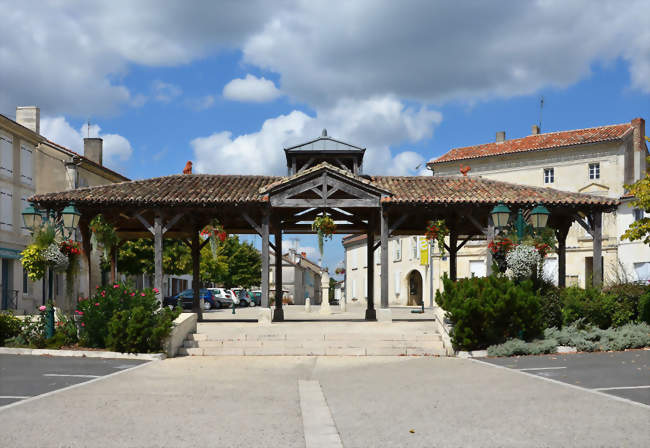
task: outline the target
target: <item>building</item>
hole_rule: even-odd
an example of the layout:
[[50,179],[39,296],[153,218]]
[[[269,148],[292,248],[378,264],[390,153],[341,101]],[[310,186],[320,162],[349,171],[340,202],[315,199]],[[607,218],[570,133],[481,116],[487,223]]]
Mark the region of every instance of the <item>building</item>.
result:
[[[638,241],[632,242],[620,238],[633,220],[643,218],[643,211],[632,208],[624,186],[632,183],[645,176],[648,151],[645,141],[645,121],[638,117],[628,123],[584,129],[541,134],[538,126],[533,126],[531,136],[506,141],[505,132],[499,132],[494,142],[469,147],[455,148],[427,164],[434,177],[457,176],[464,171],[465,175],[537,187],[548,187],[569,192],[591,194],[619,199],[621,203],[615,213],[603,215],[603,279],[605,283],[619,281],[650,281],[650,247]],[[417,251],[428,250],[422,236],[398,236],[389,239],[389,302],[395,305],[417,305],[421,296],[428,305],[436,291],[442,287],[440,277],[449,271],[449,257],[435,249],[425,256]],[[591,235],[575,221],[567,236],[566,285],[589,285],[593,264]],[[365,235],[351,235],[344,238],[347,289],[346,296],[348,300],[363,299],[367,294],[366,288]],[[457,254],[457,277],[484,276],[488,272],[486,238],[473,236]],[[558,283],[558,254],[550,253],[545,262],[545,275]],[[428,257],[433,263],[428,266]]]
[[[0,252],[2,267],[0,279],[1,309],[13,309],[19,312],[31,312],[51,297],[61,306],[73,299],[65,294],[65,274],[57,274],[36,283],[29,281],[20,262],[20,253],[31,241],[30,233],[23,225],[21,213],[28,205],[27,198],[35,194],[73,189],[78,187],[100,185],[129,180],[124,176],[102,165],[103,141],[99,138],[84,138],[84,156],[40,136],[40,111],[38,107],[17,107],[15,120],[0,114]],[[99,252],[93,251],[92,285],[88,284],[87,265],[82,261],[76,293],[87,296],[93,287],[100,283]]]
[[[301,305],[305,304],[305,299],[309,296],[311,304],[320,304],[322,299],[321,288],[321,267],[307,258],[305,252],[299,253],[294,249],[290,249],[289,252],[282,257],[282,286],[285,297],[291,298],[292,304]],[[274,273],[275,265],[275,255],[271,250],[270,257],[270,269],[269,273],[270,283],[269,289],[275,291]]]

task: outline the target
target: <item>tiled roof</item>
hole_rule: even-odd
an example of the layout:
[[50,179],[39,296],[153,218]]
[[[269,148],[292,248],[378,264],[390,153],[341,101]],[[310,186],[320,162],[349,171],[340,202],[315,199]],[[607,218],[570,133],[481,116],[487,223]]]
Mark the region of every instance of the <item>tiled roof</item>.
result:
[[620,124],[583,129],[531,135],[523,138],[509,140],[499,143],[493,142],[474,146],[455,148],[438,158],[429,162],[432,166],[438,163],[487,157],[497,155],[532,151],[615,140],[623,138],[627,133],[634,131],[631,123]]
[[[263,176],[193,174],[189,175],[176,175],[84,188],[62,192],[36,195],[32,200],[44,204],[65,203],[73,201],[80,205],[107,206],[178,206],[182,205],[208,207],[221,204],[248,203],[263,203],[269,200],[264,188],[288,178]],[[524,186],[475,177],[436,177],[432,176],[406,177],[377,176],[366,179],[346,173],[355,179],[371,187],[390,192],[392,196],[381,199],[386,203],[411,204],[510,203],[528,203],[594,205],[614,206],[619,200],[587,194],[564,192],[548,188]]]
[[556,204],[562,203],[588,205],[594,204],[615,205],[619,202],[615,199],[586,194],[565,192],[549,188],[527,186],[491,180],[478,177],[455,176],[443,177],[426,176],[406,177],[376,176],[372,178],[374,184],[393,193],[393,197],[381,199],[385,202],[410,204],[423,203],[440,203],[444,204],[465,203],[533,203]]
[[227,203],[255,202],[260,203],[267,200],[257,192],[261,187],[275,181],[280,178],[269,176],[213,175],[195,174],[180,174],[162,177],[83,188],[63,192],[42,194],[36,195],[33,199],[38,202],[43,201],[73,201],[79,204],[118,205],[142,206],[147,205],[172,206],[182,204],[208,206]]
[[84,161],[84,162],[94,166],[114,176],[120,178],[124,181],[130,180],[129,178],[109,168],[102,164],[98,164],[98,163],[64,146],[50,140],[44,139],[49,145],[61,150],[69,153],[75,157],[77,157]]

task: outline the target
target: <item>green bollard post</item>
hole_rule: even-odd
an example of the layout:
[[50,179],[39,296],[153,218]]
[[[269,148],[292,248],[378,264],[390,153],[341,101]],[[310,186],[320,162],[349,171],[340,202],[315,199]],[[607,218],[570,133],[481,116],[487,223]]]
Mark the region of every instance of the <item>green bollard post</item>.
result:
[[236,309],[236,305],[234,300],[233,298],[232,313],[233,315],[236,314],[235,307]]
[[51,303],[48,303],[45,313],[46,338],[48,339],[54,337],[54,309]]

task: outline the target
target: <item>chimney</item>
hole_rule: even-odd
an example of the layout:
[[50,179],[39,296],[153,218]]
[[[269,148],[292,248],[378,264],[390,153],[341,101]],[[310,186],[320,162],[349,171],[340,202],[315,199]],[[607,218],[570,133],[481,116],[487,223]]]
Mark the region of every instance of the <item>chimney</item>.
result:
[[77,188],[77,176],[78,178],[77,169],[77,165],[74,161],[65,163],[66,177],[66,190],[72,190]]
[[300,255],[301,253],[301,257],[306,259],[307,258],[306,256],[306,252],[301,252]]
[[505,140],[505,135],[506,135],[505,131],[500,131],[496,133],[496,143],[503,143]]
[[634,173],[634,179],[635,181],[644,177],[647,169],[646,161],[645,128],[645,120],[642,118],[636,118],[630,121],[633,128],[633,141]]
[[36,106],[25,106],[21,107],[16,107],[16,122],[22,125],[39,134],[40,134],[40,109]]
[[102,166],[103,139],[99,138],[84,138],[84,156],[88,159]]
[[532,125],[532,129],[531,134],[534,135],[539,135],[540,133],[540,127],[537,125]]

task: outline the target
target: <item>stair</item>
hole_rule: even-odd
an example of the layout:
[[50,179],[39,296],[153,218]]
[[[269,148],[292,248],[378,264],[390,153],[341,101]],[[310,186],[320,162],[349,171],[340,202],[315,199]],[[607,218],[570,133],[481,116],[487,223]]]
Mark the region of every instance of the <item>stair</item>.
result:
[[179,356],[216,356],[227,355],[252,356],[445,356],[446,354],[441,337],[430,324],[407,322],[387,324],[369,323],[310,322],[306,323],[277,323],[270,326],[258,326],[254,324],[200,324],[197,333],[189,334],[179,352]]

